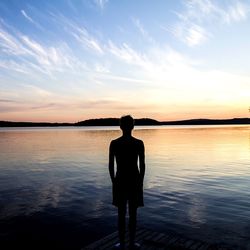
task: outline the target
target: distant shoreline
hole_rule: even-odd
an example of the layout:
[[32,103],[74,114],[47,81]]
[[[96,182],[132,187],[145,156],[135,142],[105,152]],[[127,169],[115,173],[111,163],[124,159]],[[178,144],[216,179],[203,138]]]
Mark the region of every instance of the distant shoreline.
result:
[[[139,119],[135,119],[135,125],[144,126],[168,125],[238,125],[244,125],[250,124],[250,118],[243,118],[221,119],[193,119],[174,121],[158,121],[153,119],[147,118],[143,118]],[[50,127],[73,126],[119,126],[119,118],[101,118],[99,119],[90,119],[74,123],[60,123],[38,122],[20,122],[4,121],[0,121],[0,127]]]

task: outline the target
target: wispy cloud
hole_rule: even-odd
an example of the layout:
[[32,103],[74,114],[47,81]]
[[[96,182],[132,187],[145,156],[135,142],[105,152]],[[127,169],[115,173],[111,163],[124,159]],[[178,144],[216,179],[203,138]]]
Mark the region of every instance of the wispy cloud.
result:
[[40,24],[36,22],[27,14],[25,10],[21,10],[21,13],[29,22],[33,24],[38,28],[42,30],[44,30]]
[[4,54],[5,53],[6,53],[10,55],[20,55],[25,54],[27,53],[27,49],[20,43],[20,41],[11,34],[0,24],[0,48]]
[[246,20],[247,17],[250,11],[250,6],[245,5],[245,4],[240,2],[236,2],[235,5],[229,6],[228,11],[222,12],[222,17],[223,19],[226,23],[237,22],[244,20]]
[[11,70],[15,71],[19,73],[29,74],[29,71],[26,66],[21,63],[18,63],[13,60],[9,59],[10,60],[0,60],[0,67],[1,69],[5,69],[7,71]]
[[115,45],[112,41],[109,41],[107,48],[108,52],[114,55],[115,56],[119,59],[127,63],[129,63],[133,65],[137,65],[146,68],[148,67],[148,64],[151,64],[146,55],[145,54],[141,54],[129,46],[128,44],[124,43],[120,46]]
[[0,103],[15,103],[18,102],[13,100],[7,99],[0,99]]
[[175,31],[175,35],[189,46],[191,47],[194,46],[201,44],[207,40],[209,36],[211,36],[203,27],[195,24],[190,24],[185,28],[183,25],[176,29],[178,30]]
[[47,104],[38,105],[30,107],[30,109],[39,109],[44,110],[53,108],[57,107],[58,108],[57,104],[55,103],[45,103]]
[[103,64],[97,63],[96,63],[94,67],[95,71],[99,73],[110,73],[110,71],[109,67]]
[[147,83],[152,83],[152,81],[150,81],[144,78],[139,79],[134,77],[132,78],[131,76],[130,78],[125,76],[120,76],[116,75],[112,74],[114,75],[108,74],[110,75],[104,75],[97,77],[99,79],[111,81],[121,82],[130,83],[142,84]]
[[207,39],[207,35],[203,28],[199,26],[195,25],[193,25],[188,31],[188,33],[185,38],[186,38],[186,43],[187,41],[188,45],[193,46],[201,43]]
[[76,32],[71,32],[71,33],[77,41],[81,43],[84,47],[88,48],[100,54],[103,54],[104,52],[101,45],[100,44],[97,39],[96,39],[92,36],[89,33],[86,29],[82,27],[82,28],[75,26],[74,25],[75,31]]
[[82,66],[83,64],[79,62],[78,61],[73,55],[71,55],[67,49],[67,46],[62,45],[64,44],[59,44],[58,47],[50,46],[46,46],[42,45],[36,41],[32,40],[30,37],[26,36],[21,36],[21,38],[23,42],[27,47],[29,52],[28,51],[29,56],[33,58],[34,60],[34,64],[40,68],[48,72],[48,73],[51,72],[55,71],[62,72],[67,69],[71,69],[75,68],[76,69]]
[[35,108],[43,107],[45,110],[45,108],[49,108],[51,100],[55,99],[56,100],[57,100],[56,95],[49,91],[41,87],[29,84],[22,83],[15,89],[11,89],[13,88],[8,89],[8,92],[6,92],[0,93],[1,112],[20,112],[29,110]]
[[71,19],[69,19],[60,13],[54,13],[50,12],[51,17],[54,21],[55,22],[61,26],[63,24],[66,32],[75,38],[76,41],[79,42],[82,47],[96,53],[101,55],[104,53],[104,49],[99,40],[94,36],[82,25],[80,25],[76,23]]
[[177,16],[184,21],[194,21],[198,22],[203,23],[211,21],[215,22],[224,23],[224,22],[229,23],[245,20],[250,10],[249,5],[245,4],[241,1],[236,0],[227,4],[225,2],[223,6],[221,2],[219,2],[208,0],[193,0],[184,2],[185,7],[183,12],[177,13]]
[[246,19],[248,15],[250,10],[250,6],[240,1],[235,1],[228,4],[222,5],[221,2],[217,2],[209,0],[193,0],[189,1],[185,1],[183,11],[175,13],[179,20],[173,27],[166,29],[169,31],[175,36],[189,46],[195,46],[201,44],[207,40],[208,38],[212,36],[211,31],[209,31],[210,24],[214,27],[215,23],[217,25],[230,24],[234,22],[238,22],[242,21]]
[[66,69],[71,69],[72,71],[85,68],[84,62],[80,62],[71,52],[69,48],[66,43],[58,43],[57,46],[45,46],[26,35],[21,34],[20,32],[16,32],[15,36],[10,33],[7,29],[0,25],[0,48],[3,54],[9,55],[9,58],[3,59],[0,60],[0,67],[6,70],[13,70],[17,72],[28,74],[33,74],[34,70],[44,74],[52,75],[52,71],[62,72]]
[[107,5],[109,1],[110,0],[94,0],[94,3],[99,7],[102,9],[104,9],[105,5]]
[[24,10],[21,10],[22,15],[29,21],[34,24],[36,23],[34,21],[31,17],[30,18]]
[[134,24],[143,37],[150,42],[154,42],[154,39],[150,36],[148,32],[144,27],[140,20],[141,19],[136,18],[132,18],[132,20]]
[[44,88],[29,84],[21,84],[22,90],[23,91],[27,93],[31,93],[37,96],[37,97],[44,98],[45,98],[53,96],[53,93],[45,89]]
[[28,49],[29,54],[33,56],[40,65],[46,68],[47,67],[51,67],[56,65],[59,66],[66,65],[68,64],[67,57],[66,57],[61,53],[60,49],[58,49],[54,47],[43,47],[42,45],[26,36],[21,36],[22,40],[29,50]]

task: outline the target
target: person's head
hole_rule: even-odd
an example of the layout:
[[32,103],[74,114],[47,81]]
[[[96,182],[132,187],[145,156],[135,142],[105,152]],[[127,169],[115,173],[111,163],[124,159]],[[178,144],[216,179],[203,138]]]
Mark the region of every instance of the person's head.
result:
[[132,116],[128,115],[124,116],[123,115],[120,119],[120,127],[124,134],[125,133],[131,133],[132,129],[133,131],[134,125],[134,120]]

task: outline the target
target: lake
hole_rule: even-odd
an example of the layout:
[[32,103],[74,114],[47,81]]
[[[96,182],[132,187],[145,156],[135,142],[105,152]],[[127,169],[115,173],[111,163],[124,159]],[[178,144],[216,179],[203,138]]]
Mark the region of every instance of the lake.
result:
[[[0,128],[0,243],[6,245],[6,249],[13,249],[15,245],[25,249],[79,249],[85,245],[99,238],[116,230],[116,208],[111,205],[111,184],[108,172],[108,149],[110,141],[121,134],[118,127],[62,127],[58,128]],[[146,148],[146,173],[144,185],[144,197],[145,207],[138,209],[138,226],[161,232],[173,232],[190,238],[204,240],[211,243],[222,243],[234,249],[250,249],[250,126],[182,126],[136,127],[133,135],[143,140]]]

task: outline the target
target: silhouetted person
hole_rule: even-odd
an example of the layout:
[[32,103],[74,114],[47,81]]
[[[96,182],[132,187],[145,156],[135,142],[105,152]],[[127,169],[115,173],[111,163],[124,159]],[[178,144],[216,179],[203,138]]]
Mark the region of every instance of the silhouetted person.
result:
[[[130,249],[134,249],[139,247],[139,244],[135,243],[136,226],[137,208],[140,206],[144,206],[143,199],[143,182],[145,171],[145,166],[144,145],[142,140],[137,139],[132,136],[132,131],[134,127],[134,120],[130,115],[121,117],[120,122],[120,127],[124,135],[110,142],[109,157],[109,171],[113,186],[113,205],[118,206],[118,227],[120,244],[116,244],[117,248],[124,249],[125,247],[125,227],[126,209],[128,203],[129,217],[129,241]],[[114,169],[115,161],[116,159],[116,175]],[[139,167],[138,164],[138,158],[139,160]]]

